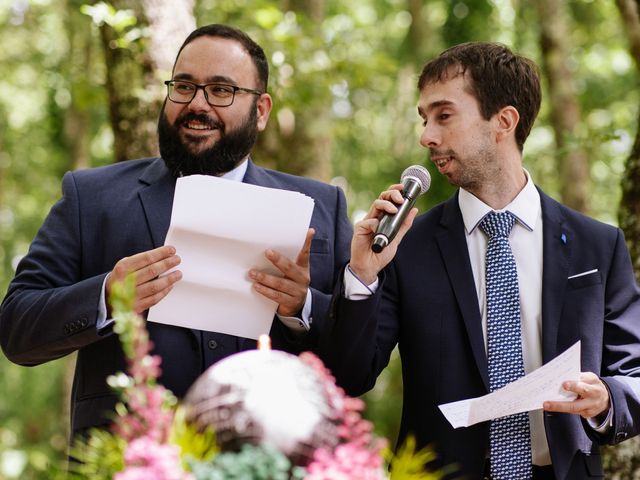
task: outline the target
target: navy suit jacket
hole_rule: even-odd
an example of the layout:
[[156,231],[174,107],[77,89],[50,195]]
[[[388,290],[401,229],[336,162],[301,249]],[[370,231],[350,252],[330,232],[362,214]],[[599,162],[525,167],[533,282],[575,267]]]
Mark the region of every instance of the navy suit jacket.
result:
[[[63,179],[63,197],[52,209],[34,240],[26,257],[21,261],[1,307],[0,316],[0,343],[7,357],[14,362],[27,366],[36,365],[78,351],[72,395],[71,416],[73,431],[107,423],[117,399],[106,383],[107,376],[126,368],[118,337],[110,332],[99,332],[96,327],[99,301],[105,276],[120,258],[162,246],[169,227],[175,183],[161,159],[150,158],[125,162],[104,167],[67,173]],[[311,223],[316,232],[311,247],[310,261],[313,322],[311,332],[299,340],[276,318],[270,331],[273,347],[295,353],[313,347],[329,306],[335,279],[348,257],[352,229],[347,217],[344,195],[340,189],[316,181],[261,168],[250,162],[243,182],[274,188],[297,191],[314,198],[315,202]],[[228,335],[152,323],[147,326],[155,347],[153,353],[161,355],[163,372],[160,382],[180,398],[200,374],[217,360],[239,351],[255,347],[255,341]]]
[[[488,394],[487,364],[480,313],[457,195],[451,199],[419,217],[400,245],[396,257],[382,274],[382,282],[375,295],[364,301],[349,301],[344,298],[338,284],[321,349],[323,358],[347,392],[355,396],[372,388],[378,375],[388,362],[391,351],[398,343],[402,364],[404,393],[399,444],[410,434],[416,436],[418,446],[433,445],[442,464],[455,464],[459,474],[472,479],[481,478],[489,445],[488,422],[454,430],[438,409],[440,404]],[[599,374],[609,388],[614,409],[613,426],[605,437],[595,433],[576,415],[546,413],[544,420],[554,470],[558,479],[580,479],[602,476],[598,443],[615,443],[638,433],[640,413],[640,298],[622,232],[564,207],[541,192],[543,227],[542,360],[547,362],[581,339],[581,369]],[[573,275],[594,269],[598,272],[570,279]]]

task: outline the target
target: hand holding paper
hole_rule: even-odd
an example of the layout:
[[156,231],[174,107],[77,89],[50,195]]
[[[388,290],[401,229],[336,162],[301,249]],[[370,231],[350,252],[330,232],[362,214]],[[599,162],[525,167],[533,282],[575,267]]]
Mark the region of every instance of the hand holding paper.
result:
[[538,369],[499,390],[493,392],[484,396],[440,405],[439,408],[454,428],[470,426],[480,422],[518,413],[542,408],[545,401],[571,401],[578,397],[576,393],[565,390],[561,385],[566,381],[578,381],[580,377],[580,342],[579,341],[563,353]]
[[[610,408],[610,403],[609,392],[607,388],[597,375],[591,372],[582,372],[579,381],[567,381],[562,386],[567,390],[573,392],[578,395],[578,399],[572,402],[562,401],[548,401],[544,403],[544,409],[548,411],[576,414],[580,415],[586,419],[602,416],[608,412]],[[597,424],[601,424],[604,418],[595,420]]]
[[[129,256],[118,261],[107,278],[105,286],[106,298],[110,298],[114,283],[123,281],[129,274],[133,274],[135,278],[135,296],[134,311],[139,314],[155,305],[170,292],[174,284],[182,278],[182,273],[174,268],[180,264],[180,257],[176,255],[175,247],[166,245],[161,247]],[[111,306],[107,305],[107,317],[111,319]],[[165,275],[168,270],[172,270],[169,274]]]
[[249,276],[255,282],[254,287],[257,292],[270,299],[278,304],[277,314],[285,316],[294,316],[301,310],[305,302],[310,279],[309,260],[311,242],[315,233],[314,229],[309,229],[303,246],[295,262],[273,250],[269,249],[264,256],[282,273],[282,277],[254,269],[249,271]]
[[[269,332],[278,303],[253,290],[249,271],[264,272],[274,277],[285,276],[281,281],[304,285],[304,265],[298,265],[294,262],[304,244],[314,205],[313,199],[297,192],[262,187],[209,176],[193,175],[177,179],[171,221],[165,244],[174,246],[181,259],[180,267],[183,277],[165,298],[149,311],[149,321],[229,334],[241,337],[257,339],[260,334]],[[286,283],[283,290],[291,293],[286,303],[289,309],[295,309],[300,300],[302,288],[294,289],[292,283]],[[265,256],[266,250],[273,252],[274,263]]]

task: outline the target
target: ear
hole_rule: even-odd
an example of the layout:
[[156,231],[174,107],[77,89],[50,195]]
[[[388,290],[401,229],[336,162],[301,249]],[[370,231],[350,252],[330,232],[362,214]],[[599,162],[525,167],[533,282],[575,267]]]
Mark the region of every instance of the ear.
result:
[[496,137],[497,143],[509,138],[515,138],[515,131],[519,121],[519,114],[516,108],[512,106],[506,106],[497,112],[494,117],[496,121]]
[[263,131],[266,127],[270,113],[272,109],[272,99],[268,93],[265,93],[261,95],[256,104],[257,114],[257,125],[258,131]]

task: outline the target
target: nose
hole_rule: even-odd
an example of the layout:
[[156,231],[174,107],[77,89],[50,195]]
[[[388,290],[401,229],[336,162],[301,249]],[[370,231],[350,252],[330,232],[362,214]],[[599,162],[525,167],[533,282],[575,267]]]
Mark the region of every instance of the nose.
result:
[[207,111],[213,108],[209,105],[205,96],[205,92],[203,88],[197,88],[196,92],[194,97],[188,105],[189,110],[194,111]]
[[438,147],[441,143],[441,136],[436,126],[428,123],[424,127],[420,139],[420,143],[423,147],[427,148],[431,148]]

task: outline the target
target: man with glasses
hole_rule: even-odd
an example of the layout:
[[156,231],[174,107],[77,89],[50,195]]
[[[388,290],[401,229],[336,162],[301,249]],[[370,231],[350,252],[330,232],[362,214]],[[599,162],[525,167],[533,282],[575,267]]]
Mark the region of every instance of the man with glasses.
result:
[[[256,290],[279,305],[270,334],[274,348],[295,352],[312,347],[329,303],[330,293],[340,266],[346,262],[351,234],[344,195],[338,188],[315,181],[257,167],[248,157],[259,132],[265,130],[273,101],[267,92],[268,64],[263,49],[242,32],[224,25],[208,25],[192,32],[179,50],[158,124],[160,158],[133,160],[101,168],[67,173],[63,180],[63,197],[52,209],[17,270],[0,310],[0,344],[9,359],[21,365],[36,365],[78,351],[71,410],[73,433],[108,422],[117,399],[106,384],[106,377],[126,367],[117,336],[112,333],[113,322],[107,300],[115,282],[136,273],[136,312],[142,314],[162,300],[181,277],[179,270],[163,275],[180,264],[179,252],[164,243],[169,225],[176,177],[196,174],[212,175],[262,186],[301,192],[314,198],[315,204],[307,240],[295,262],[273,251],[266,256],[282,274],[281,278],[262,272],[248,272]],[[147,324],[155,353],[162,357],[162,383],[180,398],[205,369],[220,359],[241,350],[255,348],[255,341],[233,336],[154,323]]]

